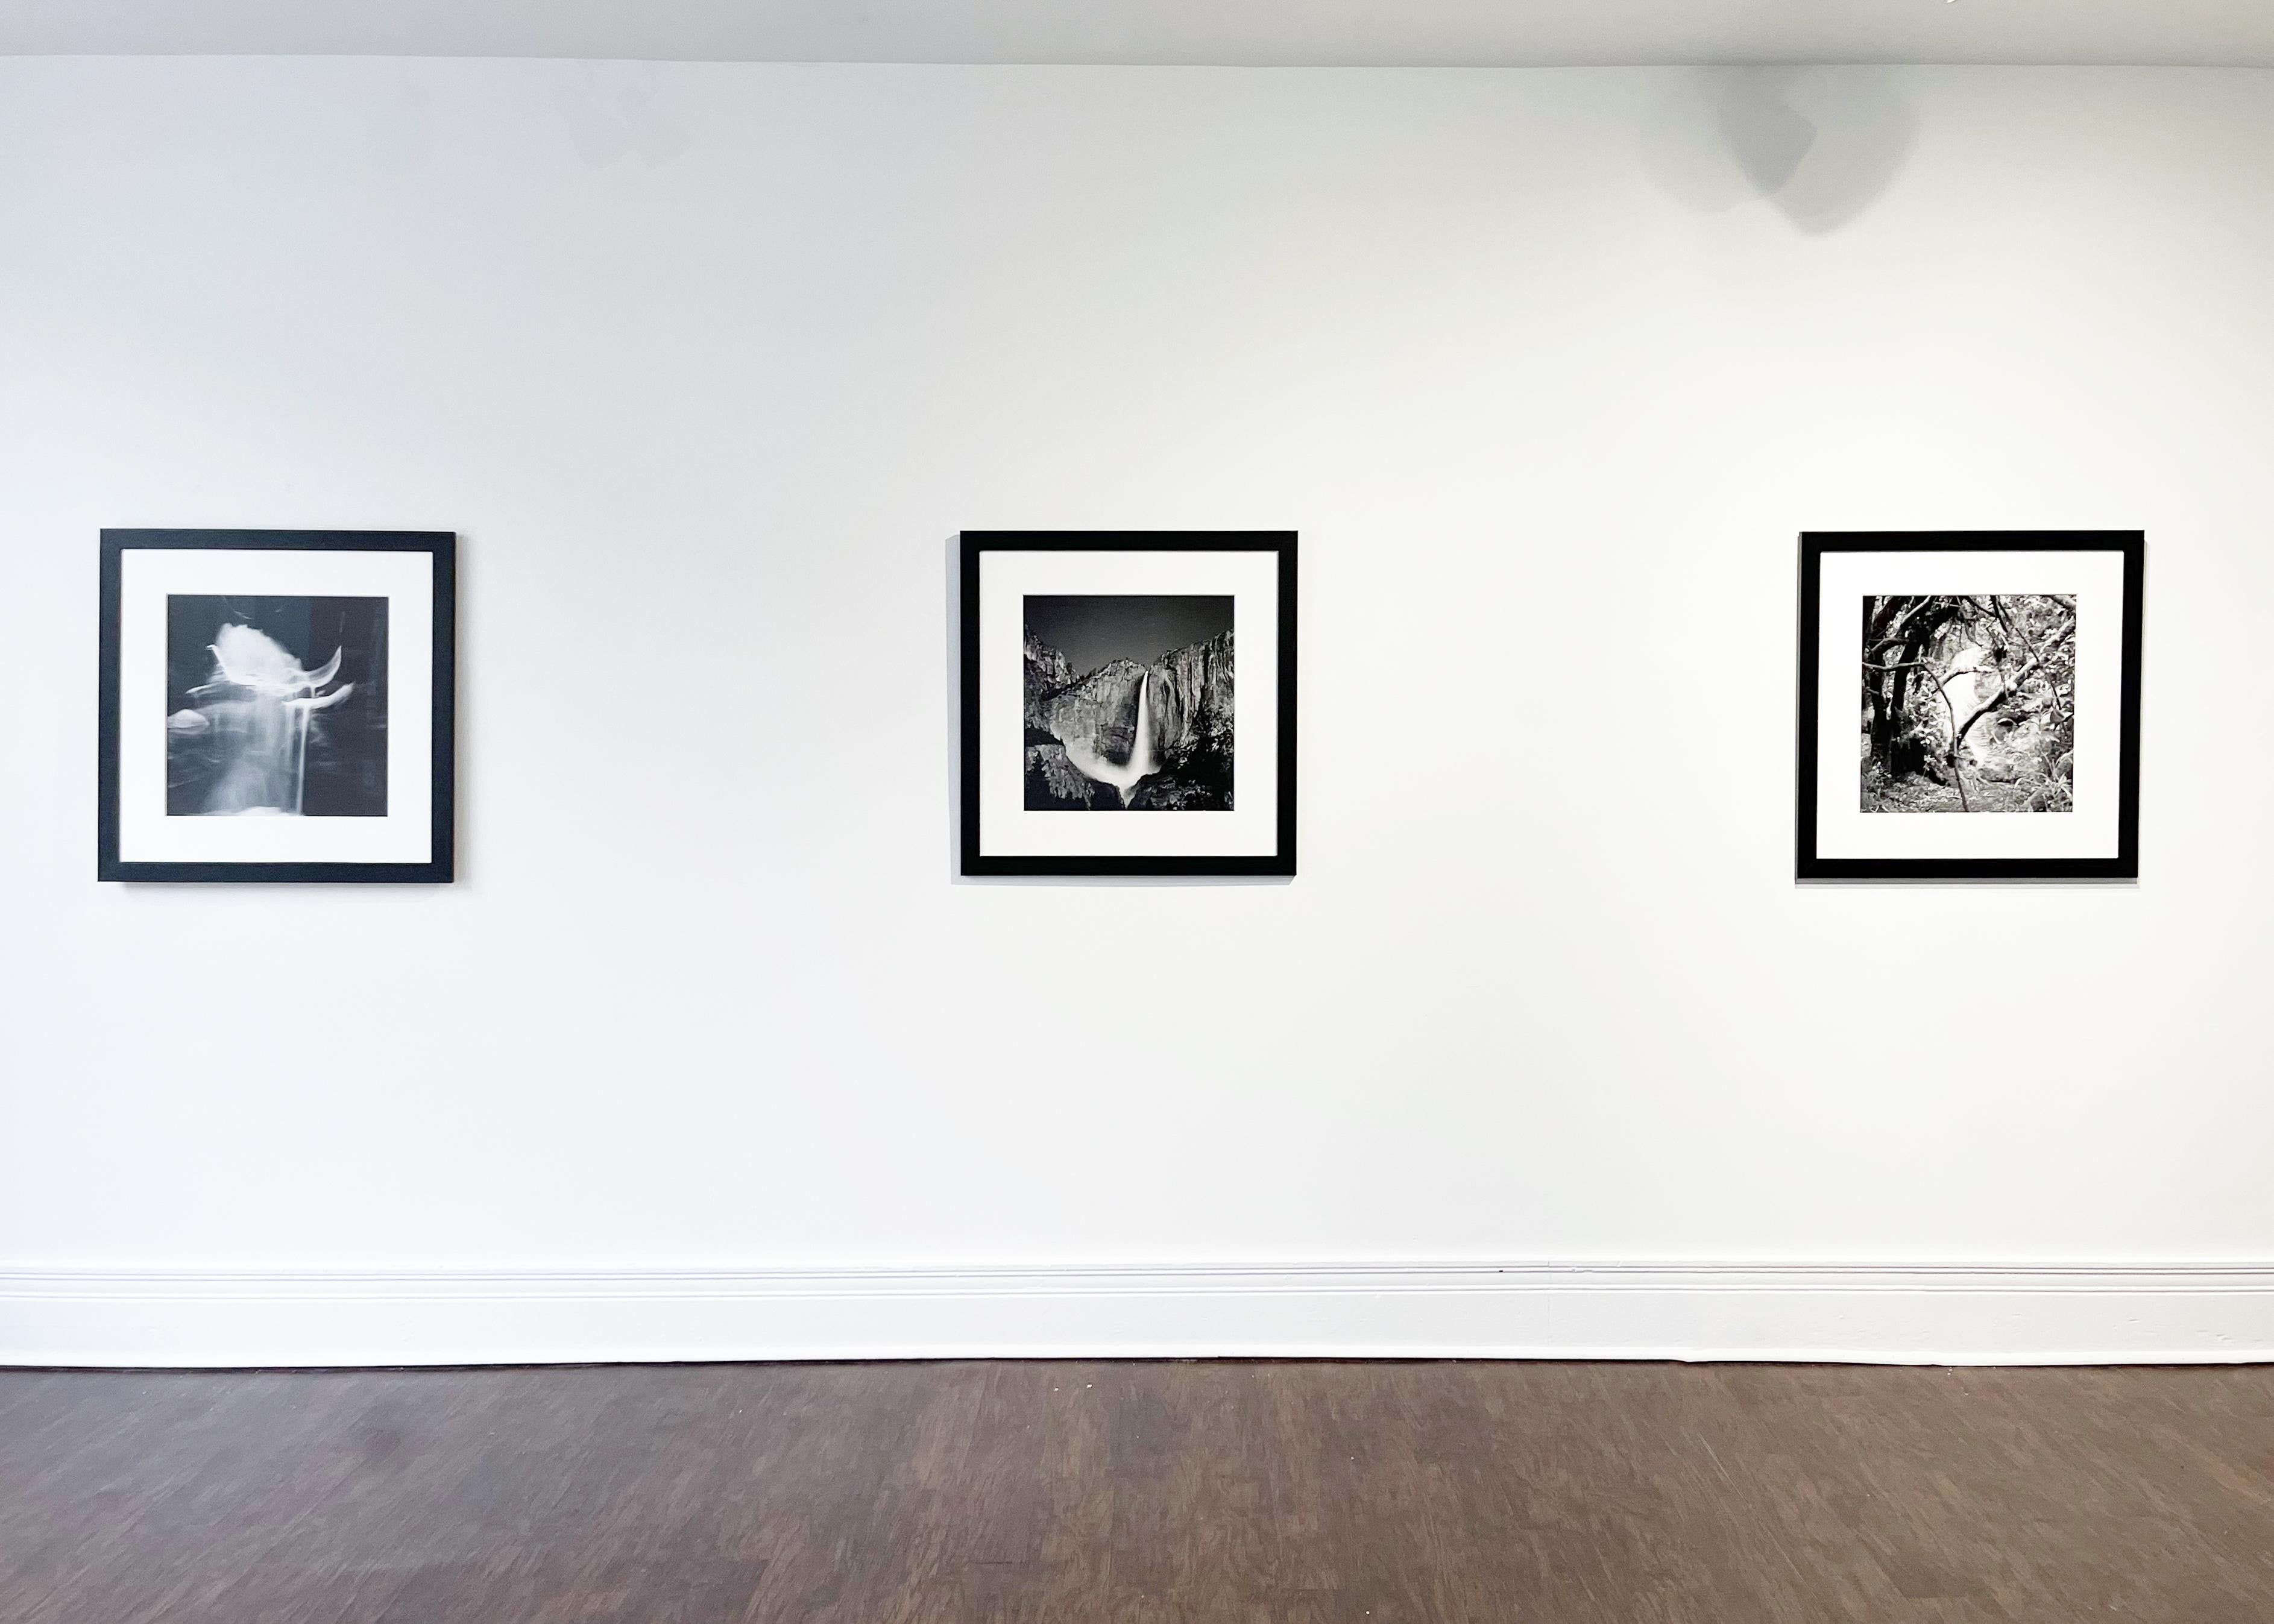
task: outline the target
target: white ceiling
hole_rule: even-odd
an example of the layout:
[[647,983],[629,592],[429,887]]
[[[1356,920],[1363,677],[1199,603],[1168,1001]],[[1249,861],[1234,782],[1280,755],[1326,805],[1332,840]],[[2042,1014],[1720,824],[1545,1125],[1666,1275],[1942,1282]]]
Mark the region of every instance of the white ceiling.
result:
[[1184,64],[1261,65],[1538,65],[1799,62],[2082,63],[2274,65],[2274,0],[0,0],[0,53],[382,54],[727,60]]

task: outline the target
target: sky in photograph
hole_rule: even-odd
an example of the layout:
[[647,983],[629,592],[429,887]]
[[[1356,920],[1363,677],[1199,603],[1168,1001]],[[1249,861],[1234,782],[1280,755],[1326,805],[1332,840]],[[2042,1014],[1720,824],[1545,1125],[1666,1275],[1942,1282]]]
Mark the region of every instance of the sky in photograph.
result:
[[1066,655],[1077,674],[1086,674],[1119,658],[1147,665],[1162,655],[1209,639],[1232,628],[1234,599],[1230,596],[1144,595],[1029,596],[1024,598],[1025,628]]

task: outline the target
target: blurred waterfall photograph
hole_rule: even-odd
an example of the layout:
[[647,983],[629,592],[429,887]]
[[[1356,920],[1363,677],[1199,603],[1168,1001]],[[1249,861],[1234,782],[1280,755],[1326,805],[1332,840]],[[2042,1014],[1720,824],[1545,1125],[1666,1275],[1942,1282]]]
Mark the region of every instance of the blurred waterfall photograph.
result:
[[387,598],[171,595],[167,598],[166,812],[169,816],[385,817],[388,813]]
[[1024,596],[1024,734],[1025,805],[1028,810],[1231,810],[1233,803],[1233,598],[1226,595],[1095,595]]
[[2077,610],[2074,595],[1977,595],[1966,596],[1866,596],[1863,601],[1864,650],[1859,733],[1862,808],[1866,813],[2065,813],[2074,809]]

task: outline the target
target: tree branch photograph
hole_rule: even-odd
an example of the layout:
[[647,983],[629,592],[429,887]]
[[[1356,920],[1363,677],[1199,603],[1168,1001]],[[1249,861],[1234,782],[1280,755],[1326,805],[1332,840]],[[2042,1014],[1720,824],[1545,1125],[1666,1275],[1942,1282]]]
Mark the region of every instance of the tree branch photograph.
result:
[[2077,609],[2074,595],[1894,595],[1864,597],[1861,742],[1862,809],[1872,813],[2067,813],[2074,810]]
[[2142,638],[2146,543],[2141,531],[1808,532],[1801,536],[1796,878],[1812,880],[2131,880],[2138,877]]

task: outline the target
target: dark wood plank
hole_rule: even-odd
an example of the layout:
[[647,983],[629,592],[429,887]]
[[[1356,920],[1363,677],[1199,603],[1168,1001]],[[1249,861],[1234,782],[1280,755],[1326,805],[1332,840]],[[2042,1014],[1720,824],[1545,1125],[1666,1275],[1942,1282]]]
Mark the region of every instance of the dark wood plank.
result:
[[1442,1363],[1066,1362],[202,1374],[0,1372],[0,1617],[14,1624],[2007,1624],[2091,1618],[2247,1624],[2274,1619],[2274,1369],[1947,1371],[1829,1367]]

